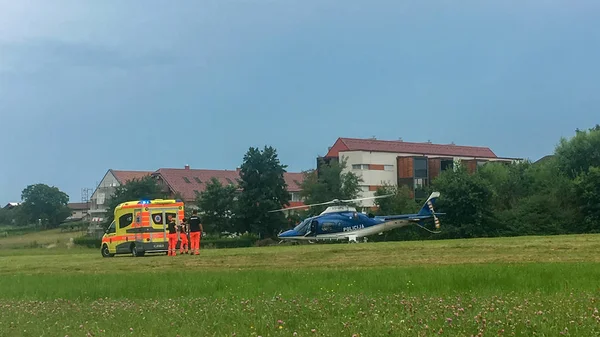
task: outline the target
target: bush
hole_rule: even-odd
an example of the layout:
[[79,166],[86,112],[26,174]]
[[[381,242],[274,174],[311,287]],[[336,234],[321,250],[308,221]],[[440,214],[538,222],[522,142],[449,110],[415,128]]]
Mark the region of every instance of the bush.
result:
[[72,222],[68,222],[60,224],[59,227],[61,231],[84,231],[87,226],[88,225],[84,222],[80,221],[76,221]]
[[100,248],[101,246],[101,239],[84,236],[80,237],[78,237],[74,239],[74,244],[85,247],[92,248]]

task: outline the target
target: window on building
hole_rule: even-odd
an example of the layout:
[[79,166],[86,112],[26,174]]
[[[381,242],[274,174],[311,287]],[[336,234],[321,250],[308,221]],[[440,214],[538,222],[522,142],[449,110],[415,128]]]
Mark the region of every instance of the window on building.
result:
[[199,184],[203,183],[202,182],[198,177],[194,177],[195,181]]
[[416,189],[423,188],[424,186],[424,179],[420,178],[416,178],[415,180],[414,178],[414,188]]
[[414,158],[414,177],[419,178],[423,178],[427,177],[427,158]]
[[415,198],[420,199],[424,198],[426,193],[425,188],[427,185],[427,179],[423,178],[415,178],[414,181],[414,192]]
[[291,201],[296,202],[297,202],[301,201],[301,197],[299,192],[291,192]]
[[187,177],[183,177],[183,180],[187,183],[191,183],[191,182]]
[[442,172],[443,171],[448,170],[452,170],[454,166],[454,161],[452,160],[441,160],[440,167]]
[[369,165],[367,164],[353,164],[352,167],[353,170],[367,170],[369,169]]
[[98,193],[97,200],[97,204],[99,205],[103,205],[105,201],[105,193]]
[[384,170],[387,171],[392,171],[394,170],[394,166],[392,165],[384,165]]

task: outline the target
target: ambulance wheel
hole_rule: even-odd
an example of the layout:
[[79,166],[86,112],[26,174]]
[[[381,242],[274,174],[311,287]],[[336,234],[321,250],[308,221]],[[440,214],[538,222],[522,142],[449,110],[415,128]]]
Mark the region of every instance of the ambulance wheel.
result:
[[141,257],[145,255],[145,252],[141,251],[140,252],[135,244],[132,244],[132,249],[131,247],[132,255],[135,257]]
[[107,245],[105,243],[102,247],[101,252],[103,257],[107,258],[108,257],[113,257],[115,254],[110,253]]

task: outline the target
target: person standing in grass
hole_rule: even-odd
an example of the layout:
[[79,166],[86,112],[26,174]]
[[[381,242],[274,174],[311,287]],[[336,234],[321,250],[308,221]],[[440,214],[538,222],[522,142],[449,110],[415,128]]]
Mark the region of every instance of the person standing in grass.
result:
[[168,232],[168,255],[171,256],[176,256],[176,247],[178,239],[178,234],[177,225],[175,220],[172,215],[168,215],[168,222],[167,226]]
[[189,220],[191,246],[190,252],[195,255],[199,255],[200,247],[201,234],[203,231],[203,227],[200,219],[197,213],[197,209],[192,211],[192,215]]
[[188,254],[188,245],[189,247],[188,240],[188,225],[186,222],[186,218],[183,218],[182,222],[180,225],[179,229],[181,242],[180,249],[180,253],[181,255],[186,254]]

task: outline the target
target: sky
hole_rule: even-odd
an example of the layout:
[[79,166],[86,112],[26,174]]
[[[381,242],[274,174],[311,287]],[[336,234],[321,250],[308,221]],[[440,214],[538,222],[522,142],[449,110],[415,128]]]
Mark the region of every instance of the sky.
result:
[[325,154],[338,137],[375,137],[381,139],[488,146],[499,156],[537,159],[552,152],[561,137],[572,137],[576,128],[587,129],[599,122],[600,1],[594,0],[566,1],[538,0],[527,1],[287,0],[156,1],[152,0],[55,1],[0,0],[0,204],[20,200],[23,188],[36,182],[56,186],[69,195],[72,203],[81,201],[81,188],[95,188],[108,169],[153,170],[170,167],[175,168],[236,169],[249,147],[273,146],[290,172],[315,168],[317,156]]

